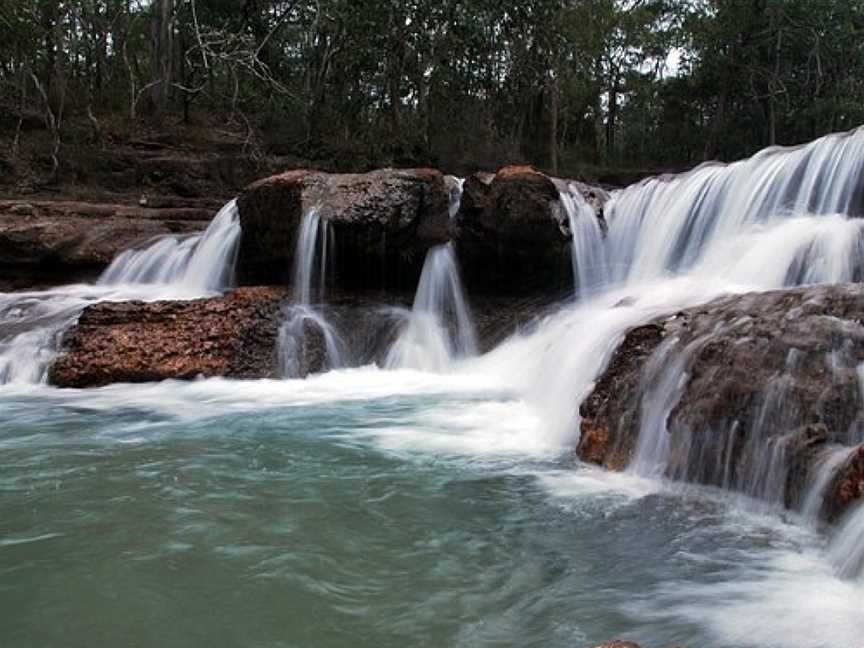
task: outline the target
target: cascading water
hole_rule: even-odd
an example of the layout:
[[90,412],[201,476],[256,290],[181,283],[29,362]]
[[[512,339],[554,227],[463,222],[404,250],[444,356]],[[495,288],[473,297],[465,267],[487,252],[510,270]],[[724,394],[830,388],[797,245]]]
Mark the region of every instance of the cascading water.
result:
[[572,260],[574,280],[577,297],[584,299],[598,292],[609,280],[609,269],[604,241],[604,233],[595,210],[587,202],[579,189],[572,184],[567,184],[559,188],[560,201],[567,215],[569,227],[572,237]]
[[[828,645],[857,645],[864,632],[861,612],[864,508],[852,510],[824,553],[825,538],[793,516],[754,513],[712,489],[681,493],[658,480],[683,467],[668,445],[667,423],[687,379],[687,359],[702,341],[667,340],[645,366],[644,398],[638,403],[644,422],[631,474],[609,474],[572,463],[572,446],[578,434],[578,408],[628,328],[727,293],[859,278],[862,234],[853,179],[860,173],[861,132],[788,151],[771,151],[731,167],[708,167],[672,180],[653,180],[615,194],[605,211],[610,232],[601,239],[575,193],[568,190],[579,301],[484,356],[445,366],[448,375],[363,368],[332,372],[303,381],[237,381],[218,379],[65,391],[36,388],[0,390],[0,445],[5,457],[0,483],[0,568],[7,621],[0,637],[24,645],[129,641],[168,645],[196,637],[212,644],[232,635],[260,645],[346,643],[358,635],[380,645],[421,644],[436,636],[442,644],[592,645],[624,631],[652,646],[687,645],[723,648],[822,648]],[[0,297],[0,345],[26,332],[51,332],[55,316],[69,322],[89,302],[135,294],[155,299],[171,291],[164,285],[118,284]],[[301,224],[294,271],[296,308],[307,308],[303,328],[326,329],[313,305],[322,304],[333,236],[314,213]],[[429,253],[412,314],[437,312],[451,331],[459,329],[457,268],[446,245]],[[767,443],[734,487],[756,496],[776,500],[784,448]],[[187,278],[192,245],[162,243],[163,266],[127,256],[127,276]],[[849,454],[841,445],[826,448],[803,510],[815,512],[834,471]],[[761,419],[786,414],[788,380],[800,367],[793,352],[765,395]],[[8,381],[29,375],[26,358],[49,346],[32,344],[0,369]],[[458,332],[419,346],[461,354],[471,345]],[[753,218],[732,210],[747,192],[770,198]],[[826,352],[825,371],[850,371],[841,349]],[[852,429],[848,444],[864,441],[861,429]],[[277,601],[294,601],[289,617]],[[93,555],[103,562],[94,581]],[[46,608],[57,623],[43,624]]]
[[849,513],[846,519],[837,531],[829,546],[829,558],[834,566],[838,575],[842,578],[864,580],[864,527],[864,505],[859,505],[856,509]]
[[231,287],[234,281],[233,274],[240,234],[240,226],[236,201],[232,200],[220,210],[203,233],[184,237],[161,237],[147,248],[123,252],[115,259],[98,280],[99,285],[113,286],[127,284],[159,284],[186,288],[192,292],[218,292]]
[[[410,368],[438,372],[449,369],[455,359],[473,356],[477,354],[477,341],[469,306],[462,287],[455,251],[452,242],[432,247],[427,253],[411,312],[406,325],[388,354],[386,363],[389,368]],[[457,178],[449,178],[451,184],[449,214],[451,220],[458,212],[460,207],[464,180]]]
[[806,520],[818,522],[824,504],[826,492],[837,471],[850,456],[850,451],[848,447],[836,445],[832,445],[823,450],[820,457],[814,462],[813,473],[802,508],[802,512]]
[[[426,258],[411,313],[407,324],[388,354],[387,366],[393,368],[410,368],[440,372],[448,369],[455,358],[463,358],[476,354],[477,346],[472,319],[461,285],[454,250],[451,242],[429,250]],[[453,334],[448,322],[452,322]]]
[[322,360],[310,363],[317,368],[332,369],[344,366],[346,352],[344,343],[338,333],[319,309],[314,308],[312,303],[324,304],[328,271],[328,257],[332,258],[333,239],[329,223],[320,217],[318,207],[312,207],[304,212],[296,242],[292,275],[294,299],[285,309],[277,340],[277,357],[281,375],[287,378],[305,375],[310,364],[308,356],[313,353],[313,345],[309,344],[314,336],[320,335],[324,356]]
[[84,308],[99,301],[190,299],[215,294],[233,285],[234,266],[240,232],[236,204],[233,200],[224,206],[202,234],[178,238],[170,236],[160,238],[144,249],[124,252],[117,257],[94,285],[76,285],[38,292],[0,294],[0,384],[45,382],[48,367],[55,354],[64,331],[75,322]]
[[[543,323],[533,335],[515,337],[478,362],[480,370],[506,377],[544,415],[550,445],[569,449],[579,436],[579,404],[627,331],[654,318],[704,303],[723,294],[765,290],[807,284],[848,282],[860,278],[864,264],[864,221],[853,218],[863,210],[860,176],[864,167],[864,129],[850,134],[830,136],[800,148],[767,150],[747,160],[726,166],[705,166],[682,176],[652,179],[612,194],[604,210],[609,233],[600,243],[600,268],[595,262],[579,266],[578,237],[574,237],[574,261],[577,277],[589,267],[593,272],[596,297],[566,308]],[[687,349],[668,348],[656,377],[645,382],[643,407],[648,415],[633,470],[645,475],[664,473],[669,465],[665,442],[665,417],[677,402],[678,383],[673,374],[680,372]],[[562,200],[578,231],[581,209],[562,192]],[[771,490],[768,484],[754,479],[744,490],[760,496]],[[592,259],[584,250],[581,257]]]
[[[639,281],[687,271],[719,249],[731,252],[730,245],[747,246],[747,238],[756,243],[769,239],[774,252],[787,251],[790,245],[808,238],[814,242],[820,234],[831,236],[818,226],[813,217],[835,215],[832,229],[839,228],[841,219],[861,215],[864,210],[864,194],[859,182],[864,166],[864,132],[859,130],[849,134],[829,136],[795,149],[768,149],[748,159],[725,166],[706,165],[682,176],[651,179],[614,194],[604,210],[610,227],[608,249],[610,270],[614,278]],[[762,253],[761,259],[772,260],[773,255]],[[813,276],[810,281],[827,280]],[[779,226],[785,220],[789,229]],[[760,237],[766,230],[773,233]]]

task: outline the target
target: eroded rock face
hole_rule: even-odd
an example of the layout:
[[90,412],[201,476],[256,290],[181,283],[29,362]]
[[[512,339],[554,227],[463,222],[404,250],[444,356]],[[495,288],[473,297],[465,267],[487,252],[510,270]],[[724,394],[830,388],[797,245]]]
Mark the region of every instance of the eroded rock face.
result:
[[836,522],[859,501],[864,500],[864,444],[861,444],[851,452],[848,458],[840,467],[829,486],[825,502],[824,515],[830,522]]
[[570,235],[566,215],[560,203],[558,190],[552,179],[530,167],[512,166],[503,168],[494,175],[474,174],[466,179],[461,208],[454,222],[458,254],[466,282],[471,292],[502,292],[504,285],[510,292],[540,289],[550,293],[572,285],[570,250]]
[[107,204],[66,201],[37,201],[33,202],[3,201],[0,205],[0,266],[58,272],[97,271],[107,266],[117,254],[127,249],[139,246],[158,236],[199,232],[205,229],[213,214],[211,210],[196,208],[172,208],[158,209]]
[[93,387],[119,382],[143,382],[216,376],[240,378],[266,378],[276,376],[274,349],[285,290],[278,288],[245,288],[221,297],[186,301],[102,303],[87,308],[64,337],[62,353],[49,370],[49,382],[60,387]]
[[306,170],[291,171],[264,179],[249,186],[238,199],[243,236],[238,257],[238,278],[243,283],[281,283],[289,278],[298,230],[305,210],[315,207],[332,229],[338,280],[341,287],[381,288],[413,284],[419,275],[426,249],[449,238],[448,224],[449,192],[441,173],[431,169],[394,170],[384,169],[362,174],[330,174]]
[[[640,434],[656,433],[658,417],[648,421],[642,404],[664,397],[656,392],[661,377],[677,370],[682,379],[664,415],[668,449],[662,459],[668,477],[736,490],[793,507],[799,506],[813,475],[815,459],[826,444],[853,444],[860,434],[862,400],[857,369],[864,358],[864,286],[854,285],[814,287],[729,297],[632,329],[616,352],[591,395],[581,404],[582,437],[576,451],[583,460],[619,470],[632,463]],[[829,494],[825,509],[827,516],[835,519],[861,491],[862,461],[851,460]]]

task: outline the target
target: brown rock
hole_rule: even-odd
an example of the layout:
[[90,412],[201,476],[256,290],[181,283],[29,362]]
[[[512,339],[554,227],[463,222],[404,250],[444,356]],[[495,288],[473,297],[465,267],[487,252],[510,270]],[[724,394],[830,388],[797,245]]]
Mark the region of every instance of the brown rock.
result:
[[49,382],[60,387],[93,387],[118,382],[143,382],[177,379],[187,380],[200,376],[221,376],[237,378],[266,378],[275,376],[275,349],[281,304],[286,294],[281,288],[245,288],[220,297],[187,301],[102,303],[86,308],[78,322],[65,335],[61,354],[49,370]]
[[632,642],[628,641],[614,640],[614,641],[602,644],[595,647],[596,648],[642,648],[639,644]]
[[[670,435],[667,474],[671,478],[733,489],[794,507],[800,504],[811,477],[811,466],[825,443],[849,443],[848,431],[859,423],[863,404],[856,369],[864,359],[864,285],[849,284],[726,297],[631,330],[619,347],[589,397],[581,404],[582,438],[576,451],[583,460],[619,470],[630,464],[640,431],[643,395],[669,370],[671,361],[683,362],[684,380],[680,396],[667,416],[666,433]],[[861,495],[864,460],[850,460],[832,491],[837,505],[826,507],[830,515]]]
[[640,411],[638,407],[621,406],[639,401],[641,394],[640,370],[663,340],[666,334],[663,324],[655,323],[635,328],[630,331],[622,344],[618,347],[606,369],[598,380],[594,389],[581,405],[581,437],[576,451],[583,461],[604,466],[612,470],[623,470],[630,462],[635,445],[633,430],[638,430]]
[[203,230],[214,214],[210,211],[196,208],[146,209],[136,206],[68,201],[36,201],[27,204],[32,211],[23,214],[14,201],[0,201],[0,266],[61,270],[91,269],[96,270],[106,267],[116,255],[129,248],[139,246],[158,236],[177,233],[189,233]]
[[241,223],[244,233],[238,257],[238,275],[242,283],[283,282],[289,278],[297,231],[305,211],[315,206],[320,216],[330,224],[335,242],[339,285],[356,288],[378,288],[395,285],[412,286],[416,281],[426,248],[449,239],[448,222],[449,193],[442,173],[431,169],[383,170],[362,174],[331,174],[307,170],[290,171],[258,181],[245,189],[238,201]]
[[34,208],[31,204],[27,203],[20,203],[14,204],[9,208],[10,213],[19,216],[29,216],[34,214]]
[[831,522],[837,522],[855,504],[864,499],[864,443],[852,451],[848,459],[841,465],[828,489],[825,501],[825,517]]
[[[461,208],[455,220],[455,237],[465,280],[471,292],[531,292],[541,290],[548,293],[572,288],[571,234],[566,213],[560,201],[559,191],[555,180],[527,166],[509,166],[501,169],[493,176],[483,173],[473,174],[466,179]],[[597,190],[593,195],[600,205],[601,190]]]

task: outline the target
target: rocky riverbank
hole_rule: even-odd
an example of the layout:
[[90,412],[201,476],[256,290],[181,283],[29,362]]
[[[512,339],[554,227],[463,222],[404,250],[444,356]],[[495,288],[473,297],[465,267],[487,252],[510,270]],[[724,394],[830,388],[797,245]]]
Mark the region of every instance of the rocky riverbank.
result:
[[864,288],[859,284],[812,287],[728,297],[655,320],[628,333],[581,407],[581,439],[576,452],[582,460],[619,471],[636,462],[676,480],[707,484],[739,491],[795,509],[801,508],[810,489],[819,481],[819,471],[827,452],[852,452],[825,493],[819,508],[824,519],[837,520],[864,492],[861,449],[854,453],[851,446],[860,435],[862,404],[858,367],[864,360]]
[[[303,216],[313,208],[332,231],[333,286],[350,290],[414,290],[428,248],[452,240],[456,243],[466,285],[473,294],[557,294],[572,286],[569,225],[555,180],[528,167],[506,167],[495,174],[477,173],[466,179],[464,197],[457,212],[449,214],[455,181],[434,169],[383,169],[361,174],[333,174],[312,170],[289,171],[254,182],[239,193],[238,206],[243,230],[236,275],[243,286],[282,284],[290,279],[295,243]],[[22,199],[0,201],[0,266],[11,272],[71,278],[95,275],[123,250],[138,248],[160,236],[189,234],[203,230],[220,205],[220,199],[149,193],[143,184],[141,194],[115,195],[114,200]],[[151,166],[162,160],[165,178],[188,176],[181,162],[152,158]],[[602,219],[603,189],[579,185]]]

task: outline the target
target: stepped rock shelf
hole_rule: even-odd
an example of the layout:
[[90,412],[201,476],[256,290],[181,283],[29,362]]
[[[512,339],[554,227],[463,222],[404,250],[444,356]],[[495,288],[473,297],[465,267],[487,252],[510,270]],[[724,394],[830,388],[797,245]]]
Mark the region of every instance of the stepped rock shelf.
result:
[[204,230],[214,214],[212,206],[204,207],[191,201],[179,201],[179,206],[147,207],[76,201],[7,201],[0,201],[0,267],[16,273],[76,275],[97,272],[105,267],[120,253],[127,249],[145,245],[157,236],[190,234]]
[[581,407],[581,438],[576,452],[582,460],[616,470],[641,465],[660,470],[667,477],[745,492],[755,498],[776,502],[796,510],[805,506],[806,487],[817,480],[817,473],[826,452],[845,452],[849,456],[830,487],[826,487],[816,512],[829,521],[837,521],[864,493],[863,447],[854,452],[850,446],[864,424],[858,368],[864,360],[864,285],[847,284],[732,296],[663,317],[630,330]]

